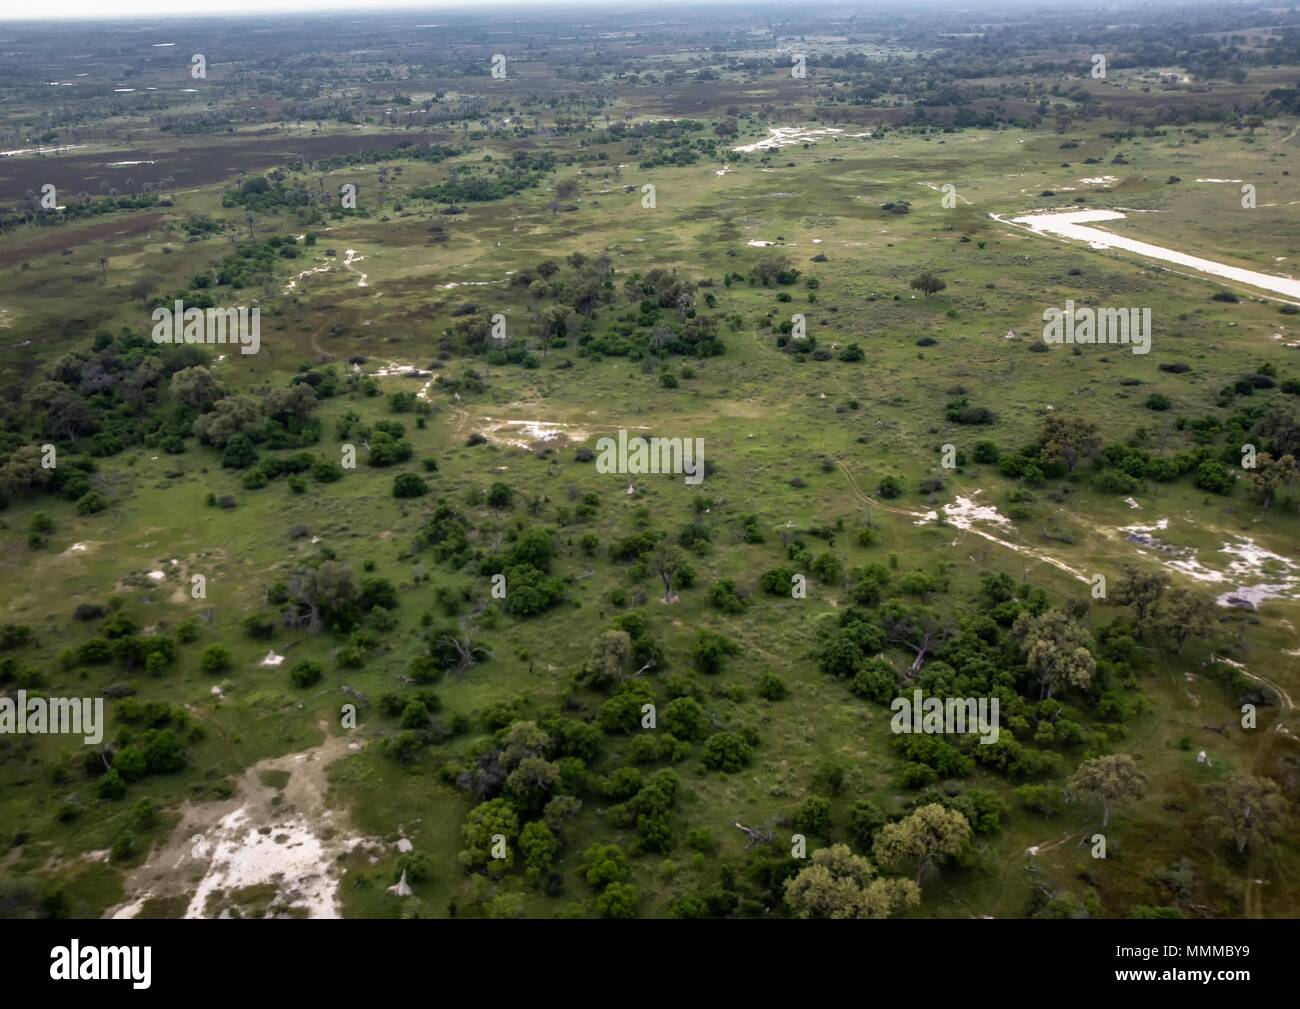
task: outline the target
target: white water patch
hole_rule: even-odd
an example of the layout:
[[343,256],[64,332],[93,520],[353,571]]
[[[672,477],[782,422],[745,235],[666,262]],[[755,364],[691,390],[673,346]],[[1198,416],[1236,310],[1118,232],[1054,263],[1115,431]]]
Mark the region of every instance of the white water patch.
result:
[[[989,522],[1000,526],[1011,527],[1009,519],[999,513],[995,506],[980,506],[971,498],[959,496],[941,508],[943,515],[948,524],[960,529],[969,530],[974,521]],[[939,512],[928,511],[913,524],[920,526],[939,520]]]
[[871,132],[855,134],[846,134],[844,128],[769,127],[769,137],[751,144],[732,148],[733,152],[752,153],[761,149],[778,149],[782,147],[807,143],[813,143],[822,138],[834,138],[842,136],[849,138],[871,137]]
[[285,288],[285,294],[293,291],[297,286],[299,281],[311,275],[327,272],[332,269],[332,264],[327,261],[323,265],[302,271],[293,278],[288,281]]
[[272,649],[264,658],[259,665],[263,667],[278,667],[284,662],[285,656],[276,654]]
[[88,146],[83,144],[75,145],[61,145],[49,147],[28,148],[24,149],[17,149],[6,151],[0,151],[0,157],[12,157],[30,154],[41,154],[52,153],[56,154],[64,151],[81,148]]
[[147,578],[156,582],[162,581],[166,577],[165,572],[159,570],[147,572]]
[[715,170],[715,175],[720,176],[724,176],[733,172],[729,165],[724,164],[723,168]]
[[996,220],[1029,228],[1033,233],[1057,236],[1087,243],[1093,250],[1122,249],[1148,258],[1184,266],[1202,273],[1234,281],[1300,300],[1300,281],[1231,266],[1115,234],[1098,228],[1084,226],[1090,223],[1124,219],[1126,214],[1112,210],[1086,210],[1051,213],[1034,213],[1006,220],[995,214],[989,215]]
[[1150,534],[1168,529],[1169,521],[1166,517],[1151,525],[1136,525],[1121,527],[1119,531],[1126,534],[1130,540],[1148,545],[1154,543],[1154,537]]
[[127,166],[150,165],[158,164],[153,160],[142,160],[140,161],[122,161],[105,163],[104,167],[122,167]]
[[[1012,542],[977,526],[977,522],[995,525],[1001,530],[1015,531],[1008,518],[1000,514],[994,506],[980,506],[972,499],[983,491],[977,489],[970,498],[959,496],[942,508],[946,523],[960,530],[979,536],[1006,549],[1042,561],[1070,575],[1079,581],[1090,582],[1089,576],[1057,558],[1020,544]],[[939,514],[934,511],[923,513],[904,511],[916,520],[914,524],[919,526],[939,521]],[[954,546],[959,542],[959,538],[953,541]]]
[[372,377],[390,377],[394,376],[413,377],[429,377],[432,372],[412,366],[390,361],[383,367],[372,373]]
[[213,832],[218,837],[211,848],[211,863],[188,905],[184,917],[188,919],[203,918],[209,897],[221,893],[234,893],[249,887],[269,884],[293,888],[284,895],[286,907],[302,910],[310,918],[340,918],[341,910],[337,896],[338,880],[329,871],[339,849],[346,850],[347,844],[332,844],[316,833],[305,817],[295,815],[274,824],[271,831],[263,834],[243,806],[219,821]]
[[749,240],[746,244],[751,247],[761,248],[764,247],[794,247],[796,243],[789,243],[773,241],[757,240]]
[[1010,528],[1011,524],[1008,518],[1000,514],[995,506],[980,506],[971,498],[957,496],[954,501],[942,507],[948,523],[960,529],[969,530],[973,522],[979,521]]
[[487,281],[472,281],[450,282],[438,286],[442,289],[449,290],[466,286],[488,286],[503,283],[501,280],[491,280]]
[[513,447],[530,448],[537,442],[547,443],[556,442],[561,444],[586,441],[590,436],[589,432],[571,424],[533,420],[497,419],[484,415],[482,430],[494,436],[496,440]]
[[1198,178],[1194,181],[1198,183],[1242,183],[1241,179],[1204,178]]
[[1082,178],[1077,181],[1083,184],[1098,186],[1109,186],[1119,181],[1118,177],[1107,175],[1094,177]]
[[1137,525],[1119,528],[1129,541],[1150,550],[1139,549],[1138,553],[1155,559],[1163,566],[1202,584],[1226,588],[1216,596],[1217,605],[1225,607],[1234,606],[1256,609],[1268,599],[1300,599],[1300,562],[1262,547],[1252,537],[1235,535],[1215,552],[1231,559],[1224,566],[1212,566],[1195,548],[1176,546],[1152,534],[1169,529],[1169,519],[1162,519],[1154,525]]
[[346,249],[343,264],[344,268],[357,275],[359,278],[357,286],[361,288],[367,287],[367,274],[358,270],[353,269],[352,263],[363,261],[365,257],[359,255],[352,249]]
[[387,360],[384,366],[372,373],[372,377],[380,378],[385,377],[400,377],[423,378],[428,379],[417,392],[417,399],[425,401],[431,401],[430,391],[436,379],[433,372],[428,370],[395,361]]
[[[266,760],[245,769],[233,799],[181,805],[181,820],[167,839],[124,882],[124,902],[109,912],[113,918],[135,917],[150,899],[185,898],[185,918],[232,917],[232,906],[239,903],[239,892],[252,887],[270,887],[274,892],[266,916],[340,917],[338,889],[347,872],[341,860],[359,849],[382,852],[388,845],[381,839],[355,836],[343,812],[326,807],[326,767],[358,744],[336,735],[313,749]],[[263,780],[267,771],[287,772],[288,780],[282,787]]]

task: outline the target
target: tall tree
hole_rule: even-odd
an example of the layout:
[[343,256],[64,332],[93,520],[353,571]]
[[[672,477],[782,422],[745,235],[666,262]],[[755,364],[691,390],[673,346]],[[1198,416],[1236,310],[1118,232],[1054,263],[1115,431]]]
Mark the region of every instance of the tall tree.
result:
[[1181,587],[1170,590],[1161,602],[1156,612],[1155,623],[1158,630],[1175,644],[1178,654],[1182,654],[1187,641],[1193,637],[1202,638],[1211,636],[1217,623],[1218,612],[1214,603],[1205,595]]
[[873,842],[873,853],[880,864],[892,867],[915,866],[918,887],[925,869],[945,857],[957,854],[969,841],[972,835],[971,827],[965,816],[936,803],[920,807],[902,820],[887,824],[878,831]]
[[932,294],[940,292],[946,288],[946,282],[931,271],[925,271],[910,282],[911,289],[923,291],[924,300],[928,302],[928,298]]
[[1050,460],[1059,460],[1064,463],[1070,473],[1083,461],[1096,455],[1101,448],[1102,442],[1096,425],[1082,418],[1072,417],[1053,413],[1046,418],[1040,438],[1044,457]]
[[632,649],[631,637],[627,632],[619,630],[606,630],[599,635],[593,646],[591,655],[583,670],[581,677],[586,684],[593,686],[601,686],[618,679],[621,675]]
[[664,603],[671,604],[678,601],[678,597],[673,590],[673,582],[685,562],[683,555],[666,534],[657,542],[653,556],[654,565],[665,586]]
[[1264,508],[1269,508],[1282,489],[1294,487],[1300,478],[1300,471],[1297,467],[1295,457],[1291,455],[1285,455],[1280,458],[1275,458],[1268,453],[1260,453],[1256,461],[1256,467],[1251,473],[1251,493],[1254,500]]
[[1158,602],[1170,584],[1169,576],[1159,570],[1145,571],[1130,566],[1125,568],[1125,575],[1116,586],[1110,597],[1118,604],[1132,607],[1135,612],[1137,625],[1145,627]]
[[1138,800],[1145,796],[1147,780],[1132,757],[1126,754],[1113,754],[1082,762],[1067,784],[1067,790],[1071,795],[1092,799],[1103,806],[1103,829],[1107,826],[1111,810],[1117,805],[1129,799]]
[[876,869],[869,860],[854,854],[846,845],[838,844],[814,852],[808,865],[784,884],[786,902],[796,918],[847,919],[883,919],[919,902],[920,889],[912,880],[876,878]]
[[1052,609],[1038,616],[1022,612],[1013,626],[1013,635],[1020,643],[1028,667],[1040,682],[1040,698],[1048,700],[1057,689],[1072,687],[1089,688],[1096,669],[1095,659],[1087,647],[1089,639],[1087,632],[1079,623],[1062,611]]
[[921,669],[929,652],[943,644],[955,632],[952,624],[931,610],[921,606],[910,606],[895,600],[888,600],[881,609],[881,623],[890,642],[902,645],[914,652],[915,658],[910,668],[909,676],[915,676]]
[[1234,774],[1210,786],[1206,791],[1214,812],[1205,822],[1224,840],[1231,840],[1240,854],[1252,845],[1257,846],[1282,829],[1287,815],[1287,804],[1275,781],[1243,774]]

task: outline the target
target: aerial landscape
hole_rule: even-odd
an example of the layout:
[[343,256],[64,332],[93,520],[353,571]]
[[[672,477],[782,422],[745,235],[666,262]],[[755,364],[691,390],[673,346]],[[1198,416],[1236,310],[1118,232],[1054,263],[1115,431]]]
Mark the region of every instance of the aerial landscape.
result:
[[1292,919],[1300,909],[1300,11],[1287,3],[721,5],[229,9],[213,4],[0,23],[0,918]]

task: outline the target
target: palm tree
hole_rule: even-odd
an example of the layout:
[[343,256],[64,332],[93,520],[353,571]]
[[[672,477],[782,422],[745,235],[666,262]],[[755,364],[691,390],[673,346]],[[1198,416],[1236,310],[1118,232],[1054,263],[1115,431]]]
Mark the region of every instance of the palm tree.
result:
[[254,227],[255,217],[251,210],[247,210],[244,216],[249,232],[250,241],[255,240],[254,231]]
[[108,261],[107,257],[101,255],[98,260],[98,263],[102,272],[104,281],[106,284],[107,274]]

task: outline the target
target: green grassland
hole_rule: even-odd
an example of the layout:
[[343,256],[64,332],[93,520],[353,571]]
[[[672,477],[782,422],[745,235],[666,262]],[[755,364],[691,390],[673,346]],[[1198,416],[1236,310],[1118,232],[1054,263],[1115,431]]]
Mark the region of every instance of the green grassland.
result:
[[[212,362],[213,373],[231,392],[282,387],[303,362],[429,365],[463,304],[508,317],[513,340],[528,332],[530,301],[507,277],[548,257],[609,254],[616,278],[661,267],[714,285],[725,355],[653,364],[583,355],[571,340],[528,369],[456,356],[437,370],[448,379],[476,370],[486,389],[453,397],[435,387],[426,427],[357,392],[321,401],[318,454],[337,459],[335,424],[346,411],[403,422],[414,455],[399,468],[359,468],[298,496],[280,479],[250,492],[214,449],[192,443],[180,456],[137,447],[102,461],[94,483],[111,501],[106,512],[81,517],[70,502],[15,500],[0,517],[0,621],[31,625],[38,642],[21,656],[42,672],[48,694],[82,695],[125,678],[105,668],[64,670],[57,653],[94,635],[71,611],[116,596],[135,623],[164,634],[203,612],[201,635],[163,677],[130,676],[139,697],[182,706],[202,729],[183,772],[133,783],[127,801],[103,801],[76,771],[52,785],[49,769],[69,741],[27,737],[0,767],[0,815],[12,844],[0,867],[63,888],[74,914],[98,914],[123,900],[123,878],[169,835],[182,802],[215,801],[250,764],[310,748],[343,731],[366,745],[329,766],[329,801],[363,837],[412,840],[433,871],[413,887],[422,915],[484,914],[494,895],[518,891],[526,916],[595,914],[581,853],[592,842],[628,843],[633,832],[608,823],[605,798],[588,793],[557,860],[564,892],[547,897],[517,870],[491,884],[460,869],[461,826],[474,802],[437,773],[488,736],[484,712],[517,699],[517,717],[594,718],[605,696],[571,685],[598,633],[627,608],[643,611],[668,667],[647,680],[662,711],[664,674],[687,673],[698,629],[714,628],[741,646],[718,675],[699,677],[708,712],[726,728],[758,733],[753,764],[733,775],[705,770],[695,750],[672,766],[681,779],[673,851],[631,859],[647,917],[749,857],[735,822],[773,828],[783,849],[793,815],[828,762],[845,769],[824,843],[843,838],[849,804],[868,797],[892,816],[907,812],[916,793],[901,787],[885,707],[858,698],[816,666],[816,627],[850,605],[844,584],[810,581],[806,600],[758,592],[758,575],[786,562],[782,531],[835,527],[833,550],[850,570],[872,561],[948,577],[934,607],[965,610],[993,572],[1044,588],[1054,603],[1083,600],[1095,629],[1119,613],[1063,568],[1119,579],[1125,564],[1151,564],[1118,529],[1167,517],[1204,559],[1235,533],[1294,558],[1300,523],[1294,508],[1258,509],[1244,491],[1212,496],[1183,480],[1138,488],[1139,512],[1085,481],[1049,480],[1007,529],[979,525],[1021,549],[914,516],[963,495],[1008,514],[1017,484],[988,464],[941,470],[940,446],[994,440],[1006,453],[1032,441],[1050,411],[1088,418],[1114,443],[1145,427],[1153,444],[1186,445],[1173,420],[1218,413],[1218,390],[1263,364],[1296,378],[1295,325],[1274,300],[1238,287],[1239,303],[1210,301],[1225,285],[1026,233],[992,219],[1046,207],[1135,208],[1115,230],[1255,270],[1293,269],[1300,243],[1290,172],[1296,170],[1294,123],[1277,119],[1258,132],[1178,130],[1118,141],[1099,136],[1114,123],[1075,125],[1068,134],[986,129],[826,140],[712,163],[642,170],[616,143],[561,168],[538,188],[446,218],[449,240],[429,241],[437,206],[408,194],[517,145],[491,139],[442,164],[406,163],[378,207],[374,165],[324,172],[324,190],[359,181],[362,212],[305,229],[288,216],[258,215],[258,235],[317,233],[273,283],[241,293],[263,309],[262,352]],[[962,782],[1005,798],[1001,827],[925,882],[917,915],[1011,917],[1031,912],[1035,893],[1069,894],[1100,917],[1170,902],[1153,877],[1185,857],[1196,867],[1188,914],[1283,917],[1300,914],[1300,853],[1293,832],[1242,858],[1203,828],[1205,785],[1232,771],[1295,774],[1295,737],[1274,730],[1291,712],[1265,707],[1257,730],[1237,730],[1236,694],[1215,679],[1208,645],[1194,642],[1183,656],[1145,646],[1129,719],[1108,729],[1112,750],[1134,754],[1152,782],[1146,796],[1112,816],[1105,861],[1078,844],[1100,826],[1097,809],[1072,804],[1050,819],[1021,807],[1005,777],[980,769]],[[228,250],[222,235],[186,242],[179,223],[198,213],[242,223],[242,211],[221,208],[221,185],[182,191],[139,232],[124,214],[79,225],[8,236],[6,250],[33,249],[0,272],[0,367],[27,380],[101,328],[147,330],[147,312],[129,286],[147,276],[161,293],[182,289]],[[477,604],[491,604],[488,576],[451,570],[411,544],[437,498],[455,503],[484,550],[507,541],[516,522],[553,528],[567,601],[529,620],[496,612],[473,626],[492,658],[437,683],[444,714],[466,715],[472,728],[400,765],[379,745],[398,728],[372,704],[353,730],[339,728],[344,683],[372,698],[401,689],[437,586],[464,588]],[[249,640],[240,629],[270,585],[327,548],[342,562],[399,586],[398,624],[355,670],[335,668],[341,638],[279,629],[270,642]],[[576,460],[574,446],[466,444],[501,419],[572,425],[588,444],[621,428],[703,440],[713,473],[697,488],[674,476],[618,477]],[[1226,609],[1215,646],[1293,694],[1300,690],[1299,600],[1269,600],[1257,613]],[[1152,353],[1095,347],[1030,352],[1046,308],[1066,301],[1152,308]],[[609,561],[607,546],[643,527],[672,533],[694,521],[712,537],[691,559],[698,581],[667,606],[657,578]],[[346,915],[398,917],[404,902],[390,894],[396,851],[375,862],[351,857],[339,894]],[[781,349],[771,323],[802,312],[819,346],[859,344],[864,361],[814,360]],[[148,796],[165,812],[123,860],[98,857],[126,828],[132,801]],[[721,282],[781,255],[801,276],[789,287]],[[992,427],[960,427],[943,417],[953,387],[998,416]],[[633,735],[609,734],[588,771],[600,777],[629,762]],[[394,472],[418,472],[423,458],[436,458],[429,497],[394,499]],[[726,577],[754,592],[740,615],[711,607],[708,587]],[[215,678],[198,668],[201,649],[218,640],[234,652],[234,670]],[[307,690],[290,686],[287,667],[305,657],[323,662],[326,678]],[[581,184],[575,212],[549,210],[554,184],[573,175]],[[557,527],[557,512],[590,493],[600,500],[592,518]],[[37,510],[55,521],[48,546],[33,551],[25,534]],[[1237,185],[1194,183],[1201,176],[1256,183],[1260,207],[1241,210]],[[921,270],[937,270],[948,286],[927,300],[908,285]],[[513,510],[491,509],[481,495],[499,480],[515,490]],[[777,671],[791,689],[783,701],[760,698],[762,672]],[[718,853],[694,852],[682,840],[690,827],[713,832]],[[904,496],[882,502],[875,488],[891,474],[903,479]],[[427,379],[384,377],[381,393],[420,389]],[[766,542],[743,542],[740,521],[753,513]],[[334,265],[284,293],[289,276],[328,261]],[[933,505],[915,488],[934,475],[946,480]],[[68,794],[84,809],[67,823],[55,814]],[[280,669],[258,666],[268,647],[288,658]],[[350,248],[367,286],[338,264]],[[206,577],[207,599],[190,598],[191,575]],[[945,210],[938,187],[951,182],[961,199]],[[1079,697],[1066,699],[1089,726],[1098,721]],[[1078,181],[1101,174],[1120,177],[1109,190]],[[207,495],[234,495],[237,508],[210,508]],[[1059,785],[1082,756],[1065,748]],[[913,204],[906,216],[879,209],[900,198]],[[1151,394],[1168,396],[1171,411],[1146,409]],[[870,523],[877,542],[860,547],[856,533]],[[643,185],[655,186],[655,208],[641,206]],[[600,312],[601,328],[627,304]]]

